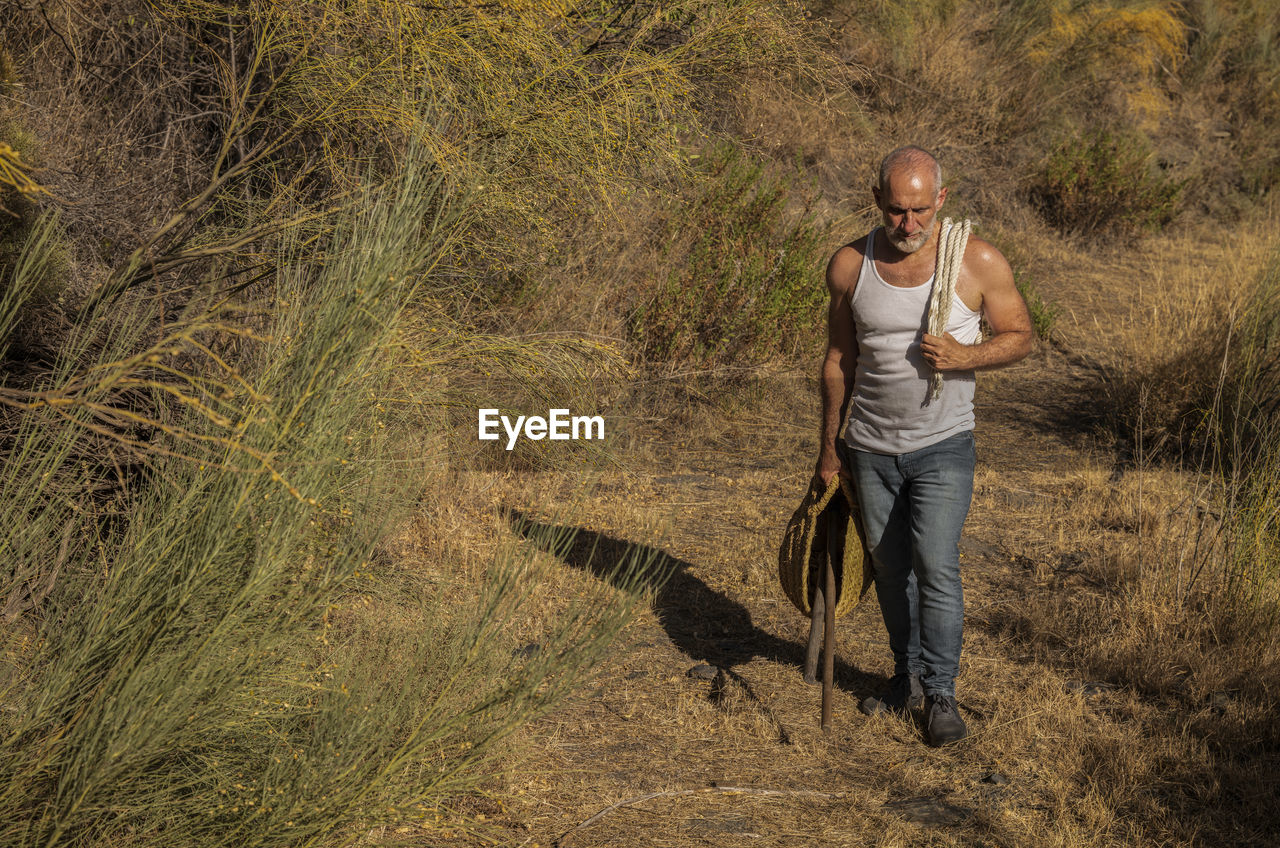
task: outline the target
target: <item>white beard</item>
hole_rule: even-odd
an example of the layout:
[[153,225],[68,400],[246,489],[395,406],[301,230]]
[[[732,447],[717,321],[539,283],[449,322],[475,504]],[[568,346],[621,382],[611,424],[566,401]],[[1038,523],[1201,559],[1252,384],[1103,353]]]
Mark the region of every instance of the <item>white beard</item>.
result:
[[903,253],[908,254],[914,253],[924,246],[930,237],[937,223],[935,219],[928,228],[907,239],[900,239],[895,237],[891,228],[886,225],[885,230],[886,237],[894,248]]

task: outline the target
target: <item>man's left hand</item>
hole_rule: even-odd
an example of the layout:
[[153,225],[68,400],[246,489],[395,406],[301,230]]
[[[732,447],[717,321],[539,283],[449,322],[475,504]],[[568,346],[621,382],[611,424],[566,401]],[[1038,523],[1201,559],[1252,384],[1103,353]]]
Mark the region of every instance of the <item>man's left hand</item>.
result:
[[925,333],[922,340],[921,351],[923,358],[937,371],[969,370],[973,368],[970,347],[959,343],[949,332],[940,337]]

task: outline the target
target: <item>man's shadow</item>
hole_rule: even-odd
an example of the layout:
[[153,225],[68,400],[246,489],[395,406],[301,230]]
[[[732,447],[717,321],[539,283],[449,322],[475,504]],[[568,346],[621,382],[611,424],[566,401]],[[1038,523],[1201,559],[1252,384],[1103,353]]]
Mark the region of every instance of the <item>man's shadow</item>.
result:
[[[626,590],[651,592],[654,613],[670,641],[691,660],[715,667],[719,671],[712,687],[713,701],[729,679],[738,684],[749,700],[758,705],[778,727],[780,742],[789,743],[787,733],[767,705],[758,698],[750,684],[735,669],[758,658],[796,667],[796,684],[801,686],[806,645],[786,640],[755,626],[746,607],[712,588],[691,573],[691,564],[650,546],[633,543],[587,529],[543,522],[512,508],[506,514],[516,532],[569,565]],[[883,676],[867,673],[836,658],[834,685],[852,693],[880,691],[889,682]]]

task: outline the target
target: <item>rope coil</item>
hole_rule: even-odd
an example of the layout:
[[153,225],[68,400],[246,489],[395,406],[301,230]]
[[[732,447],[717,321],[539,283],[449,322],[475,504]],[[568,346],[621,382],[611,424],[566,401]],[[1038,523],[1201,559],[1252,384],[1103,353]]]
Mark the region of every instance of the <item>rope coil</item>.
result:
[[[967,219],[955,224],[951,218],[945,218],[942,223],[938,244],[933,287],[930,296],[927,330],[929,334],[940,337],[944,335],[949,320],[957,282],[971,228],[971,221]],[[935,370],[931,376],[929,398],[932,402],[940,397],[943,384],[943,374]]]

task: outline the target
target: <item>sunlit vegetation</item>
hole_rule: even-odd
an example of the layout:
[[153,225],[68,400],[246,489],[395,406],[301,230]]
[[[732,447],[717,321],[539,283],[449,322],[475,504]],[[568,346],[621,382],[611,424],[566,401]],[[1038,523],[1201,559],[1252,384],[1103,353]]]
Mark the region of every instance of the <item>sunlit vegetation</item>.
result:
[[[489,490],[560,492],[565,505],[585,498],[590,475],[624,463],[624,440],[562,452],[545,442],[493,457],[474,446],[475,407],[609,406],[609,426],[661,422],[664,473],[691,443],[740,444],[752,437],[728,408],[769,432],[752,374],[813,371],[823,340],[825,258],[877,220],[866,189],[879,155],[905,141],[939,151],[955,206],[1011,258],[1041,338],[1100,377],[1091,411],[1160,491],[1088,474],[1054,489],[1088,508],[1018,526],[1031,553],[1064,539],[1089,553],[1105,598],[1039,604],[1001,624],[1035,651],[1067,645],[1085,667],[1165,698],[1173,689],[1166,653],[1251,697],[1273,685],[1207,667],[1266,652],[1277,631],[1280,482],[1280,279],[1267,204],[1280,182],[1280,2],[889,0],[873,3],[754,0],[447,0],[425,4],[382,0],[0,0],[0,515],[0,846],[340,845],[409,833],[433,843],[484,831],[478,799],[502,793],[517,730],[553,710],[605,661],[610,644],[669,574],[656,547],[583,563],[576,582],[564,575],[574,515],[524,517]],[[1060,275],[1093,255],[1236,226],[1250,235],[1229,275],[1152,263],[1175,305],[1130,332],[1118,367],[1060,292]],[[1098,822],[1062,824],[1056,838],[1175,842],[1164,814],[1097,791],[1085,774]],[[537,470],[538,484],[510,485],[514,475]]]

